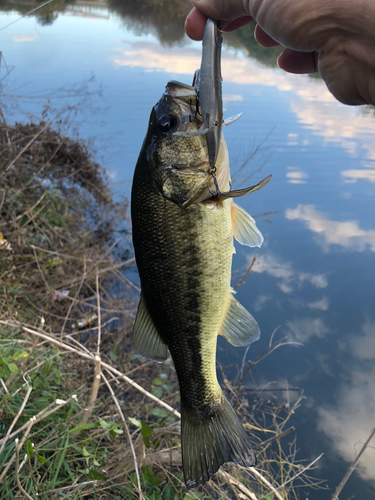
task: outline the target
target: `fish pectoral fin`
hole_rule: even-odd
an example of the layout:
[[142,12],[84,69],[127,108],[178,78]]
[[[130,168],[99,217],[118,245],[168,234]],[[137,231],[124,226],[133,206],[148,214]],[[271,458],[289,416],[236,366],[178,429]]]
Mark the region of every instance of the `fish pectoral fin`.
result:
[[142,294],[141,296],[134,325],[133,334],[133,345],[137,353],[147,358],[152,359],[158,362],[162,362],[166,360],[168,356],[168,348],[161,338],[157,330],[149,313]]
[[232,190],[227,193],[220,193],[219,196],[220,199],[232,198],[244,196],[251,193],[256,191],[264,187],[270,180],[272,176],[271,174],[264,179],[262,181],[255,185],[250,187],[237,190]]
[[230,344],[236,347],[241,347],[249,345],[260,338],[260,330],[256,321],[250,313],[231,295],[229,307],[220,333]]
[[257,228],[256,223],[252,216],[249,214],[242,208],[233,202],[231,210],[232,225],[233,235],[236,240],[241,244],[251,247],[261,247],[264,240],[263,236],[259,229]]
[[238,114],[230,117],[224,120],[222,125],[225,126],[231,125],[233,123],[239,119],[243,114],[243,112],[242,112]]

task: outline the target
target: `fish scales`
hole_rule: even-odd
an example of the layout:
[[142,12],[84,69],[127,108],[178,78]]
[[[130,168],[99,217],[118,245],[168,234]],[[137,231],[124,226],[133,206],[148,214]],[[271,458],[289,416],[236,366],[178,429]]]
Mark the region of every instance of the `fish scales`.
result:
[[[255,320],[236,300],[230,287],[233,246],[233,235],[240,243],[250,246],[260,246],[263,239],[251,216],[233,202],[232,198],[260,189],[269,179],[249,188],[213,196],[212,189],[214,185],[205,136],[193,133],[202,126],[202,119],[195,111],[196,91],[193,87],[177,82],[169,82],[162,97],[152,110],[147,134],[134,172],[131,206],[134,250],[141,283],[141,296],[134,327],[133,340],[137,352],[157,361],[165,360],[170,352],[176,369],[181,395],[181,433],[183,468],[186,486],[190,488],[207,481],[224,462],[231,461],[250,466],[255,464],[255,456],[246,433],[218,383],[216,373],[216,352],[217,336],[221,333],[233,346],[245,346],[259,338],[259,328]],[[225,142],[222,138],[216,164],[216,182],[224,189],[230,188],[229,161]]]

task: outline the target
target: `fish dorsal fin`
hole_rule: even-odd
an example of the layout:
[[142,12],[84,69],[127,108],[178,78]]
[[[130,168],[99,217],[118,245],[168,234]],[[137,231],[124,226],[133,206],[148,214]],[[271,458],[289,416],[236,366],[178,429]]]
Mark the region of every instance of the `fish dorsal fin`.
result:
[[255,220],[242,208],[233,202],[231,211],[233,234],[234,238],[241,244],[251,247],[261,247],[264,240],[263,236],[259,229],[257,228]]
[[229,307],[221,329],[220,334],[232,345],[236,347],[241,347],[249,345],[260,338],[260,330],[256,321],[250,313],[231,295]]
[[157,330],[149,313],[142,294],[141,296],[134,325],[133,336],[133,345],[136,352],[147,358],[152,359],[158,362],[162,362],[166,360],[168,356],[168,348],[161,338]]

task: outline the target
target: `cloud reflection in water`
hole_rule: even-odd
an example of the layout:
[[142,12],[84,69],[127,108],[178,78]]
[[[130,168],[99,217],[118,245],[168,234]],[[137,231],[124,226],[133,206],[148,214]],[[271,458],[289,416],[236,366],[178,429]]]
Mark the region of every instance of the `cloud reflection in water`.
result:
[[259,258],[258,258],[253,266],[252,271],[257,273],[261,273],[265,272],[269,275],[278,279],[277,286],[285,293],[289,293],[296,289],[300,289],[303,283],[307,282],[318,288],[323,288],[327,287],[328,283],[326,276],[323,274],[317,274],[295,271],[290,262],[283,262],[276,257],[269,253]]
[[365,179],[371,182],[375,182],[375,169],[363,170],[358,170],[352,169],[350,170],[342,171],[340,176],[344,177],[344,181],[347,183],[355,183],[360,179]]
[[[331,438],[333,447],[345,461],[352,462],[358,454],[375,425],[375,367],[373,361],[375,357],[375,322],[366,321],[362,329],[363,335],[357,337],[350,341],[345,343],[344,350],[353,354],[353,362],[347,365],[346,381],[342,383],[337,392],[337,404],[323,407],[318,410],[319,418],[318,430]],[[374,439],[361,458],[357,472],[363,479],[371,481],[375,484],[375,445]]]
[[286,323],[288,331],[288,340],[293,341],[300,342],[305,344],[315,337],[321,338],[325,338],[327,334],[332,333],[321,318],[312,318],[309,317],[305,318],[299,318],[289,321]]
[[298,205],[296,209],[287,209],[285,213],[286,218],[290,220],[298,220],[302,222],[312,231],[318,234],[320,238],[320,243],[325,251],[329,251],[329,246],[335,244],[354,251],[363,251],[369,248],[375,253],[375,230],[365,230],[360,228],[357,221],[334,221],[330,220],[321,212],[317,211],[313,205]]

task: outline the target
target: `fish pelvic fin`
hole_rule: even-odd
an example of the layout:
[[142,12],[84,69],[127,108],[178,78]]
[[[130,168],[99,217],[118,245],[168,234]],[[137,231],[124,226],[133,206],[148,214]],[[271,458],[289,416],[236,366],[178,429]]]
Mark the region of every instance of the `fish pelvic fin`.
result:
[[233,236],[240,244],[245,245],[251,247],[260,247],[263,243],[264,239],[262,234],[258,228],[257,229],[256,223],[252,216],[249,214],[242,208],[233,202],[232,204],[231,213]]
[[209,480],[211,476],[217,472],[220,466],[227,462],[233,462],[250,467],[256,464],[256,458],[245,430],[227,399],[223,394],[219,401],[215,401],[211,412],[204,417],[195,414],[188,410],[182,405],[181,409],[182,415],[181,426],[183,470],[186,487],[190,489],[204,483]]
[[260,330],[258,324],[251,314],[234,298],[231,293],[229,306],[221,329],[220,333],[229,343],[235,347],[242,347],[247,346],[260,339]]
[[133,343],[135,351],[145,357],[154,360],[158,362],[162,362],[166,360],[168,356],[168,348],[161,338],[148,311],[143,295],[141,293],[141,296],[134,325],[133,334]]

